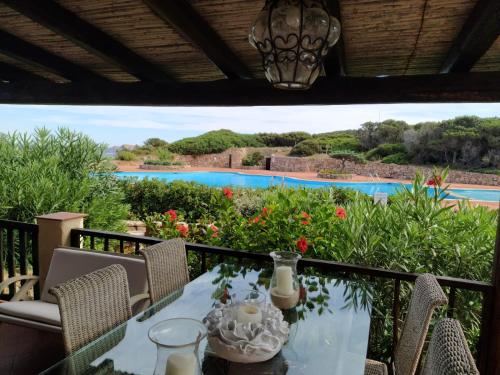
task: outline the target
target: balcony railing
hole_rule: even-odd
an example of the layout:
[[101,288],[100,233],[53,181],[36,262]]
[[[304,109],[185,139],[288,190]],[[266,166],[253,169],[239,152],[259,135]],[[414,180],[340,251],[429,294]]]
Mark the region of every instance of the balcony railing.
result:
[[[17,275],[39,274],[38,267],[38,225],[8,220],[0,219],[0,282],[7,278]],[[0,289],[0,299],[9,299],[15,294],[15,285],[10,285],[8,294],[4,294]],[[39,298],[39,289],[37,285],[34,292],[35,299]]]
[[[373,267],[363,266],[330,261],[311,259],[303,259],[299,264],[300,268],[312,267],[323,272],[341,274],[346,276],[355,275],[367,277],[372,280],[377,279],[384,279],[393,282],[392,309],[393,335],[392,344],[394,350],[398,340],[401,300],[401,282],[414,282],[419,274],[394,271]],[[449,301],[447,315],[452,318],[455,313],[455,306],[457,291],[468,291],[480,293],[482,297],[481,331],[477,349],[477,363],[482,374],[487,367],[487,352],[492,319],[489,315],[494,289],[493,285],[489,283],[458,278],[438,276],[437,279],[442,287],[448,291]],[[136,236],[119,233],[86,229],[73,229],[71,233],[71,245],[79,248],[83,247],[98,250],[114,252],[139,254],[139,250],[146,246],[161,242],[162,239],[144,236]],[[271,258],[265,254],[192,243],[186,243],[186,250],[188,254],[193,253],[199,255],[200,263],[199,273],[207,271],[207,261],[213,261],[222,262],[230,257],[239,260],[246,259],[261,263],[270,262]]]

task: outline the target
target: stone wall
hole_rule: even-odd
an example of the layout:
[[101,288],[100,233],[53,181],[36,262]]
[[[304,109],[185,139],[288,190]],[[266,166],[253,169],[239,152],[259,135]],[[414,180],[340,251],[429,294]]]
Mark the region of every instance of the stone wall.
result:
[[[346,162],[345,172],[364,176],[373,177],[401,179],[410,180],[414,178],[417,171],[421,171],[428,177],[431,173],[433,168],[408,165],[387,164],[374,162],[369,162],[366,164],[357,164],[350,162]],[[291,157],[273,156],[271,159],[271,170],[277,171],[298,172],[316,172],[322,169],[341,169],[341,161],[327,157]],[[500,186],[500,176],[489,174],[485,174],[461,171],[451,170],[448,177],[447,182],[454,183]]]
[[230,154],[231,156],[231,160],[232,168],[242,168],[242,160],[250,153],[257,151],[262,153],[265,157],[269,157],[274,154],[280,153],[285,154],[289,152],[290,148],[231,148],[221,153],[201,155],[179,155],[176,159],[194,167],[230,168],[229,167]]

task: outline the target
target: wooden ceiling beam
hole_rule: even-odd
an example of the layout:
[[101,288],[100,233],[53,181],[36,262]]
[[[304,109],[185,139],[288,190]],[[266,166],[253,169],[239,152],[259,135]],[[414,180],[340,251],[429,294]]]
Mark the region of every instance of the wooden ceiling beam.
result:
[[47,70],[71,81],[75,82],[89,80],[104,80],[104,78],[95,73],[47,51],[39,47],[25,41],[5,31],[0,30],[0,52],[16,60],[24,62],[28,64],[37,66],[44,70]]
[[324,66],[325,72],[327,76],[345,76],[347,71],[346,66],[346,62],[344,40],[343,36],[344,34],[342,27],[342,21],[341,17],[340,6],[338,0],[327,0],[326,3],[329,9],[331,14],[339,20],[341,24],[341,34],[338,41],[331,49],[326,57],[324,61]]
[[471,70],[479,59],[485,54],[500,35],[500,0],[479,0],[476,4],[460,32],[454,41],[442,65],[440,73],[452,73],[467,72]]
[[306,91],[286,91],[273,88],[266,80],[224,80],[205,82],[166,84],[167,83],[121,83],[117,82],[60,83],[18,83],[0,84],[0,103],[23,104],[113,105],[157,106],[263,106],[286,105],[324,105],[347,104],[458,102],[500,102],[500,72],[485,73],[450,74],[380,77],[342,77],[328,78],[320,77],[313,87]]
[[21,81],[42,81],[51,82],[51,81],[43,77],[13,65],[4,62],[0,62],[0,81],[16,82]]
[[174,80],[161,68],[124,46],[114,38],[87,22],[68,10],[51,0],[3,0],[5,4],[18,12],[69,40],[79,46],[113,64],[130,74],[143,81],[157,82],[170,82]]
[[249,68],[236,56],[229,47],[214,30],[192,7],[186,0],[165,1],[163,0],[143,0],[156,15],[166,23],[170,25],[186,39],[201,50],[219,69],[228,79],[247,78],[253,78],[253,75]]

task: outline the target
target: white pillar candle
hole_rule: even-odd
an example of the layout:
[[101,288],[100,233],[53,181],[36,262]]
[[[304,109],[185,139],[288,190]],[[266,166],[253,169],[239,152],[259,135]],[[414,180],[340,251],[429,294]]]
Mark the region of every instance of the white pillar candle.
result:
[[256,306],[251,305],[247,304],[240,305],[237,311],[237,321],[241,323],[261,323],[262,321],[262,313],[260,309]]
[[293,275],[292,268],[288,266],[280,266],[276,268],[277,285],[275,289],[277,293],[284,296],[288,296],[294,294],[293,283]]
[[196,375],[196,363],[197,359],[194,353],[172,353],[168,358],[166,368],[166,375]]

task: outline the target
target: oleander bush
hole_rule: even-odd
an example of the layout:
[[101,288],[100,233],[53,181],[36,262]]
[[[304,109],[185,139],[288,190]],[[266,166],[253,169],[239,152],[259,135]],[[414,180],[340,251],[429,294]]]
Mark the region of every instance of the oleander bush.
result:
[[[374,204],[371,198],[359,193],[346,190],[273,188],[251,191],[252,199],[245,189],[210,189],[210,197],[217,203],[208,214],[199,212],[195,221],[188,211],[175,210],[175,201],[157,208],[157,213],[146,218],[149,230],[153,235],[165,238],[182,236],[189,241],[266,253],[275,250],[305,250],[305,256],[315,258],[410,272],[422,272],[486,281],[490,278],[497,217],[496,212],[483,207],[473,207],[464,202],[453,207],[443,205],[443,200],[447,195],[447,188],[443,183],[445,176],[438,175],[426,183],[422,176],[418,176],[411,188],[404,187],[392,197],[388,205]],[[373,293],[372,332],[370,347],[370,357],[388,360],[391,354],[392,321],[391,316],[394,283],[375,279]],[[478,293],[457,292],[457,306],[465,306],[455,312],[463,325],[472,348],[477,342],[480,323],[481,299]],[[407,307],[412,286],[403,282],[401,293],[403,312]],[[190,194],[183,189],[181,195]],[[193,191],[201,188],[192,186]]]
[[85,135],[62,128],[53,134],[45,128],[35,130],[33,134],[14,133],[0,137],[0,217],[27,222],[33,222],[36,216],[57,211],[83,212],[89,215],[85,223],[88,227],[113,230],[123,229],[122,220],[127,217],[128,207],[124,202],[124,194],[117,184],[117,180],[113,173],[114,168],[103,156],[106,146],[95,142]]

